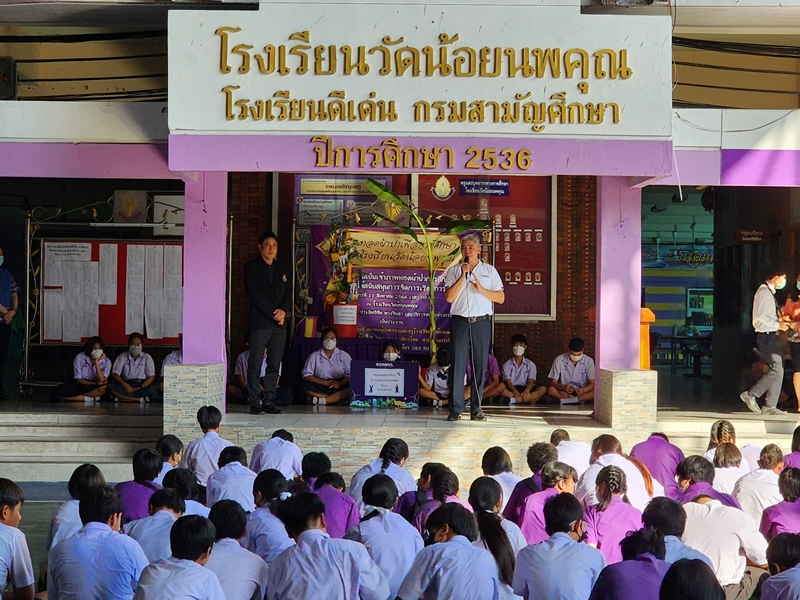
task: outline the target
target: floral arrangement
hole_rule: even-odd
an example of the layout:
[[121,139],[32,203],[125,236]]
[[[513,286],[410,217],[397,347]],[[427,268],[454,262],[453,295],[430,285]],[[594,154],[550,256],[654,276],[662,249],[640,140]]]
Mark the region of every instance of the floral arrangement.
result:
[[350,237],[350,232],[339,223],[334,223],[328,236],[327,255],[331,263],[328,273],[329,279],[324,296],[325,308],[333,304],[344,303],[354,303],[358,298],[361,275],[359,270],[354,269],[354,265],[361,256],[359,249],[359,241]]

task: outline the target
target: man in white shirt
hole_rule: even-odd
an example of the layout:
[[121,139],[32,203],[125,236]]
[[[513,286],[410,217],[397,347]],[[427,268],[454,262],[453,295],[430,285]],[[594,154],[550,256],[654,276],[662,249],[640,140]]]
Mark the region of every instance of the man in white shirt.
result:
[[547,391],[548,396],[559,399],[560,404],[574,404],[588,402],[592,402],[594,398],[594,388],[596,371],[593,359],[584,353],[585,343],[582,339],[577,337],[571,339],[568,344],[568,352],[558,356],[554,361],[549,374],[550,386]]
[[[783,319],[775,298],[775,291],[786,287],[787,277],[785,269],[778,269],[770,272],[768,277],[755,293],[752,312],[752,322],[756,335],[757,346],[763,360],[767,363],[768,369],[766,374],[749,390],[742,392],[740,398],[751,411],[758,414],[787,414],[777,408],[783,380],[783,351],[778,332],[788,330],[788,321]],[[765,405],[763,410],[757,405],[757,400],[766,392]]]
[[[459,420],[465,407],[465,393],[460,383],[466,375],[467,363],[470,358],[474,373],[485,374],[491,340],[491,318],[494,311],[494,303],[502,304],[505,298],[502,280],[493,266],[480,260],[481,252],[480,238],[470,233],[462,238],[461,249],[464,261],[449,268],[445,275],[445,299],[450,305],[451,322],[450,345],[452,352],[452,364],[449,374],[450,400],[448,421]],[[485,421],[486,417],[481,408],[481,400],[483,393],[484,378],[475,376],[472,381],[471,402],[471,420]]]
[[284,429],[274,431],[270,440],[261,442],[255,446],[251,457],[250,468],[256,474],[268,469],[274,469],[280,471],[288,481],[295,476],[300,476],[302,472],[302,452],[298,446],[294,444],[293,434]]
[[745,475],[738,480],[734,487],[733,494],[744,510],[756,523],[760,523],[764,510],[769,507],[782,502],[783,498],[778,487],[779,476],[784,467],[783,454],[780,448],[774,444],[769,444],[762,449],[758,464],[759,468]]
[[211,509],[209,519],[215,526],[217,540],[210,558],[205,567],[216,574],[228,600],[265,600],[269,568],[266,562],[257,555],[241,547],[240,540],[246,535],[247,515],[238,502],[231,500],[220,500]]
[[170,543],[170,532],[175,521],[185,513],[185,501],[175,489],[164,488],[155,492],[148,501],[150,516],[128,523],[124,528],[125,533],[138,542],[150,563],[169,558],[172,554]]
[[209,476],[207,483],[207,505],[212,506],[221,499],[229,499],[237,501],[247,513],[255,510],[253,495],[253,484],[256,478],[256,473],[247,468],[247,461],[246,452],[243,448],[236,446],[230,446],[221,451],[218,465],[221,469]]
[[[762,578],[767,577],[767,542],[758,530],[758,524],[742,511],[724,505],[708,496],[700,496],[683,506],[687,517],[686,527],[682,540],[688,546],[702,553],[710,559],[719,582],[725,589],[727,598],[749,599],[758,586]],[[748,567],[748,561],[757,567]]]
[[227,600],[216,575],[204,566],[208,562],[216,536],[214,525],[206,518],[192,515],[182,517],[175,522],[171,531],[172,557],[147,566],[143,571],[133,600],[174,600],[178,598],[191,598],[195,600]]
[[131,600],[141,574],[149,562],[137,541],[119,533],[122,516],[122,508],[119,492],[108,486],[97,486],[89,489],[81,496],[79,508],[83,528],[73,536],[62,540],[49,551],[48,596],[51,600],[80,600],[106,598]]
[[591,447],[588,443],[580,441],[571,441],[569,433],[563,429],[557,429],[552,432],[550,439],[550,443],[555,446],[558,452],[558,461],[567,464],[577,470],[579,477],[590,467]]
[[213,406],[203,406],[198,410],[197,419],[204,436],[191,442],[186,449],[181,460],[181,466],[196,472],[198,482],[201,487],[200,492],[200,501],[205,500],[205,488],[209,476],[217,470],[220,453],[226,447],[233,446],[233,443],[220,437],[219,433],[222,415],[219,409]]

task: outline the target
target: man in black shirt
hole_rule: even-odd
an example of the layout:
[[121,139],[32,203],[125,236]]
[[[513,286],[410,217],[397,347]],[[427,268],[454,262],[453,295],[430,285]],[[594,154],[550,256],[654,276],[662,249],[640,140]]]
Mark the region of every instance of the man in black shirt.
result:
[[[292,303],[288,271],[275,260],[278,247],[277,236],[271,232],[265,232],[260,237],[258,246],[260,255],[245,264],[244,273],[245,288],[250,302],[250,338],[247,386],[247,394],[251,414],[278,414],[282,412],[274,406],[279,368],[283,356],[286,339],[286,329],[285,322]],[[266,348],[267,352],[267,366],[264,378],[263,399],[260,384],[260,370]]]

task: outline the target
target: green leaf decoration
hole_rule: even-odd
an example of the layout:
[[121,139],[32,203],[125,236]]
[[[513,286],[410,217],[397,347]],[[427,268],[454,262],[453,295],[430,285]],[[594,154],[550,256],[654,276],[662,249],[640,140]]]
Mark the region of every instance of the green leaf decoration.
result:
[[491,225],[491,221],[480,219],[473,219],[469,220],[453,220],[444,228],[443,233],[450,234],[457,234],[472,230],[481,230],[486,229]]

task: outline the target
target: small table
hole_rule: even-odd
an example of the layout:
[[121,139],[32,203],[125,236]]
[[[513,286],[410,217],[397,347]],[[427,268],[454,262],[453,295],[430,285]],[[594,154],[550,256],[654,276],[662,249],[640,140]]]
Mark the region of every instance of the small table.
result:
[[671,372],[675,375],[677,368],[677,350],[679,345],[685,350],[689,350],[683,345],[687,342],[695,342],[697,345],[697,349],[690,352],[695,358],[693,366],[693,373],[687,376],[702,378],[702,366],[701,362],[702,356],[709,355],[712,339],[706,336],[684,336],[674,335],[663,338],[670,342],[671,350]]

